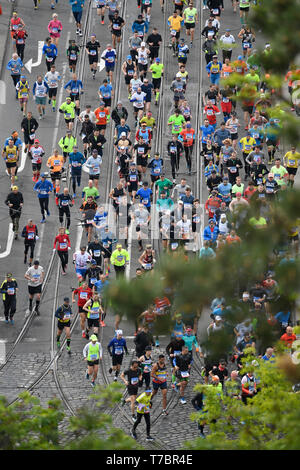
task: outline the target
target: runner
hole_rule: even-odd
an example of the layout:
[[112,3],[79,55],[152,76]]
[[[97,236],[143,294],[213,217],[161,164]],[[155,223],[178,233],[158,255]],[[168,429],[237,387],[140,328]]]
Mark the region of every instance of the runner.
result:
[[156,363],[154,363],[151,372],[151,376],[153,380],[152,383],[153,390],[151,398],[154,398],[160,388],[162,394],[162,399],[163,415],[168,416],[167,405],[167,378],[168,374],[167,369],[165,362],[165,356],[162,354],[160,354]]
[[151,402],[151,396],[152,390],[148,389],[138,397],[136,398],[137,404],[138,402],[137,409],[137,417],[131,431],[131,436],[135,439],[137,439],[136,428],[140,423],[143,416],[144,416],[146,423],[146,430],[147,434],[146,441],[154,441],[154,438],[150,434],[151,425],[150,422],[150,409],[152,405]]
[[5,322],[7,325],[10,321],[10,325],[14,325],[14,320],[13,318],[16,311],[16,295],[19,289],[17,281],[13,277],[11,273],[7,273],[5,279],[2,283],[0,287],[0,292],[2,293],[2,297],[4,306],[4,312]]
[[23,207],[24,201],[22,193],[19,191],[18,186],[13,186],[11,187],[12,191],[8,194],[6,198],[5,203],[9,208],[9,214],[11,218],[12,222],[14,235],[14,239],[17,240],[18,238],[19,225],[19,221],[21,216],[21,212]]
[[49,88],[47,82],[39,75],[36,82],[34,83],[32,93],[34,98],[37,105],[37,110],[41,119],[43,118],[45,114],[46,104],[46,99],[49,92]]
[[52,111],[54,112],[56,109],[56,100],[58,85],[59,80],[60,81],[61,77],[54,64],[50,65],[50,69],[46,74],[44,78],[45,82],[48,84],[49,104],[53,103],[52,104]]
[[100,316],[104,313],[103,310],[101,303],[101,299],[97,293],[96,293],[83,305],[83,310],[87,312],[87,333],[89,336],[89,331],[93,326],[93,334],[97,336],[98,338],[98,332],[100,324]]
[[70,320],[73,313],[70,304],[69,305],[70,300],[68,297],[64,297],[64,303],[59,307],[58,307],[55,313],[55,317],[58,318],[57,329],[57,347],[59,348],[61,347],[60,338],[63,331],[65,329],[67,347],[66,347],[68,354],[71,354],[70,344],[71,340],[71,335],[70,328],[71,324]]
[[23,115],[24,116],[26,115],[26,111],[28,99],[30,91],[29,83],[25,75],[21,75],[20,80],[16,85],[16,89],[18,93],[18,99],[20,104],[20,108]]
[[61,227],[60,229],[59,227],[59,233],[55,238],[54,242],[53,251],[54,253],[57,249],[57,253],[61,261],[62,272],[62,275],[66,275],[66,271],[68,263],[68,250],[72,249],[71,248],[71,245],[70,240],[65,228]]
[[91,342],[87,343],[83,350],[84,361],[85,360],[87,361],[88,367],[86,375],[86,378],[88,381],[91,375],[92,379],[91,383],[92,387],[95,387],[95,380],[96,382],[99,366],[99,360],[102,360],[102,347],[100,341],[99,343],[96,335],[91,335]]
[[124,352],[128,355],[128,351],[126,341],[123,337],[123,330],[116,330],[116,336],[110,340],[107,347],[109,354],[112,358],[112,367],[109,368],[110,375],[113,371],[115,374],[114,381],[117,381],[117,378],[120,372],[121,365],[123,360]]
[[36,183],[39,180],[41,167],[42,165],[42,158],[45,154],[44,148],[41,145],[39,140],[38,139],[34,139],[34,144],[30,146],[29,150],[28,155],[32,162],[32,168],[33,174],[32,181]]
[[[133,360],[131,363],[130,368],[122,372],[120,377],[126,385],[129,396],[127,399],[122,398],[122,406],[123,406],[130,401],[131,407],[132,419],[134,423],[138,420],[135,415],[135,405],[136,399],[138,392],[138,388],[139,384],[142,379],[141,369],[139,368],[139,364],[137,360]],[[126,381],[125,375],[128,379]]]
[[39,308],[42,289],[42,285],[44,278],[44,268],[40,265],[38,260],[35,260],[32,267],[29,267],[24,276],[28,281],[29,303],[29,307],[26,311],[25,315],[25,319],[33,312],[32,308],[34,296],[36,296],[36,301],[34,310],[37,316],[41,315],[40,314]]
[[78,297],[77,306],[78,304],[78,310],[80,317],[80,327],[82,331],[82,338],[86,338],[87,339],[89,338],[88,331],[85,324],[86,322],[87,315],[85,311],[84,312],[83,307],[86,303],[92,296],[92,289],[89,288],[87,282],[83,281],[85,282],[82,282],[81,286],[76,289],[75,288],[72,292],[72,303],[76,302],[75,301],[75,295],[79,296]]
[[35,244],[38,239],[39,239],[38,234],[38,229],[36,225],[34,224],[32,219],[29,219],[27,225],[23,228],[21,236],[24,237],[24,244],[25,248],[24,255],[24,264],[28,263],[27,262],[27,255],[30,247],[30,249],[29,268],[32,264],[32,260],[33,262]]

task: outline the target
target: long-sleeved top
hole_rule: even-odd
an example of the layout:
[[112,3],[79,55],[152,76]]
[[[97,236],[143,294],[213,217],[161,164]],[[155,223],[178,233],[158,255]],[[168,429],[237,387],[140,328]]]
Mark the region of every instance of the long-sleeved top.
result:
[[14,211],[20,211],[21,209],[21,203],[22,205],[24,201],[23,196],[21,192],[17,192],[16,194],[12,192],[10,192],[7,196],[5,203],[7,205],[12,204],[13,206],[9,209],[14,209]]
[[131,28],[133,33],[136,31],[140,34],[138,35],[143,35],[147,33],[149,28],[149,25],[147,21],[144,21],[140,22],[137,20],[136,19],[133,23]]
[[121,109],[117,108],[117,107],[113,109],[111,116],[112,120],[114,121],[116,126],[120,124],[121,118],[124,118],[126,121],[128,117],[128,113],[126,108],[122,106],[122,108]]
[[69,0],[70,5],[71,5],[73,13],[74,12],[80,12],[82,11],[84,6],[85,0]]
[[35,132],[39,126],[39,125],[35,118],[27,119],[29,118],[25,117],[24,118],[21,123],[21,128],[24,129],[24,133],[25,135],[29,135]]
[[[94,343],[90,342],[86,344],[83,350],[83,355],[85,359],[88,356],[90,345],[94,345],[92,344]],[[99,356],[102,360],[102,348],[101,343],[97,342],[94,344],[97,345],[99,350]]]
[[18,57],[18,59],[17,60],[11,59],[8,63],[6,67],[7,70],[10,70],[12,76],[13,75],[20,75],[22,71],[22,67],[23,69],[24,67],[22,60]]
[[35,185],[33,189],[34,191],[38,192],[38,198],[45,198],[49,197],[49,193],[53,191],[53,186],[51,182],[46,180],[45,181],[39,180]]
[[68,251],[68,247],[72,246],[71,245],[70,240],[68,235],[66,234],[60,235],[60,234],[56,236],[54,242],[53,249],[57,249],[59,251]]
[[107,347],[108,351],[110,355],[120,355],[124,353],[124,349],[126,353],[128,353],[127,344],[126,346],[126,341],[123,337],[119,339],[118,340],[115,336],[109,343]]

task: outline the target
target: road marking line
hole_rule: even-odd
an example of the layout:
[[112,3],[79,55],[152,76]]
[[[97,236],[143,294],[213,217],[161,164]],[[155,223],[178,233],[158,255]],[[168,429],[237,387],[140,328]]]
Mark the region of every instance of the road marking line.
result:
[[0,258],[4,258],[10,254],[12,246],[14,234],[13,229],[13,225],[11,222],[9,225],[7,242],[6,249],[4,252],[0,253]]

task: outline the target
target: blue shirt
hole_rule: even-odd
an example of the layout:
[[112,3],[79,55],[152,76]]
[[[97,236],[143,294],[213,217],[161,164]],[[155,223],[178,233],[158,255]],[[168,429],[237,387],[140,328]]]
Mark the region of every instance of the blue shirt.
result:
[[46,43],[43,47],[42,53],[46,55],[46,57],[50,57],[54,58],[56,57],[58,52],[55,44],[50,44],[49,47]]
[[279,311],[275,316],[276,319],[281,323],[286,323],[286,327],[287,325],[290,317],[290,313],[289,311],[287,312]]
[[[10,70],[12,75],[20,75],[24,66],[22,60],[19,58],[16,60],[11,59],[8,63],[6,67],[7,70]],[[16,70],[13,70],[14,69]]]
[[38,198],[45,198],[49,197],[48,191],[52,192],[53,188],[53,186],[51,182],[47,180],[44,181],[40,180],[35,184],[33,190],[38,192]]
[[22,142],[20,138],[18,138],[15,140],[11,137],[9,137],[5,140],[4,147],[8,145],[9,145],[9,140],[14,140],[14,144],[17,148],[18,147],[22,145]]
[[200,126],[200,130],[202,131],[202,143],[206,143],[207,139],[207,138],[211,138],[214,132],[214,127],[212,125],[208,125],[207,127],[203,125],[204,126]]
[[69,88],[71,91],[70,95],[75,95],[79,93],[83,88],[83,85],[81,80],[71,80],[64,86],[64,90],[65,89]]
[[143,91],[146,95],[145,100],[149,102],[151,102],[152,92],[153,87],[152,83],[150,83],[147,85],[143,84],[141,87],[142,93]]
[[113,49],[109,50],[105,49],[105,50],[101,56],[105,61],[105,66],[107,67],[111,67],[115,65],[116,53],[117,52]]
[[229,196],[232,187],[231,183],[227,183],[225,186],[224,183],[222,183],[218,185],[218,189],[219,193],[223,196]]
[[150,207],[151,205],[150,198],[153,193],[151,189],[150,188],[144,189],[145,188],[141,188],[137,191],[136,195],[140,198],[141,203],[143,203],[146,207]]
[[119,355],[124,353],[124,348],[125,350],[127,349],[126,345],[126,341],[124,338],[118,339],[115,337],[110,341],[108,345],[108,349],[112,348],[112,354],[115,355]]
[[82,11],[84,6],[85,0],[77,0],[77,3],[76,0],[69,0],[70,5],[71,5],[73,13],[74,12],[80,12]]
[[109,285],[109,281],[107,280],[104,281],[104,282],[100,280],[98,280],[94,285],[96,289],[97,293],[101,293],[101,292],[105,287]]
[[103,85],[99,87],[99,90],[103,98],[107,98],[105,99],[111,98],[112,88],[112,87],[109,83],[107,86]]
[[130,127],[126,124],[124,126],[118,125],[116,126],[117,134],[117,138],[119,139],[121,135],[122,132],[126,132],[126,137],[130,131]]
[[149,164],[148,166],[151,170],[150,172],[152,176],[160,176],[161,172],[162,174],[162,169],[163,161],[161,158],[157,159],[153,158]]
[[143,35],[148,32],[148,22],[145,21],[141,22],[141,23],[136,20],[135,20],[132,25],[132,30],[133,34],[136,30],[139,34],[140,32],[139,36],[142,35]]
[[79,163],[82,165],[84,164],[85,160],[85,159],[84,155],[80,152],[77,151],[75,154],[75,152],[71,152],[69,155],[69,162],[71,165],[71,172],[74,173],[81,173],[82,169],[82,166],[78,166],[78,162]]

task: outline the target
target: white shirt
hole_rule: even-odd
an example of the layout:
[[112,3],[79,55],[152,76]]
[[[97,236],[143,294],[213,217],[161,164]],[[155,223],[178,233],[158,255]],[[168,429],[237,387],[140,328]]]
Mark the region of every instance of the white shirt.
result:
[[92,156],[90,156],[84,165],[86,165],[90,170],[90,174],[96,175],[94,174],[100,174],[100,167],[102,163],[102,158],[98,154],[97,158],[95,158]]
[[[83,355],[85,359],[88,356],[89,348],[92,343],[93,342],[90,342],[86,344],[83,350]],[[95,342],[97,343],[93,343],[98,346],[99,346],[99,358],[102,358],[102,347],[100,342]]]
[[93,258],[89,254],[85,252],[83,255],[80,251],[73,253],[73,260],[75,260],[76,269],[77,268],[82,269],[86,269],[87,267],[87,262],[91,260]]
[[139,79],[135,79],[133,77],[130,81],[130,83],[132,90],[133,93],[137,91],[138,88],[142,86],[143,82]]
[[[230,34],[228,37],[225,34],[220,37],[220,42],[224,44],[229,45],[235,44],[235,40],[234,36]],[[226,50],[232,50],[232,48],[230,48],[226,47]]]
[[82,122],[84,122],[84,119],[85,115],[88,115],[90,119],[91,122],[94,123],[95,123],[96,119],[95,113],[94,112],[90,110],[89,112],[86,110],[85,110],[81,112],[79,116],[79,120]]
[[58,86],[58,82],[61,78],[57,70],[53,74],[50,70],[45,76],[44,79],[50,88],[57,88]]
[[136,92],[132,95],[131,100],[136,100],[134,101],[133,101],[133,105],[137,108],[143,109],[144,107],[144,100],[146,96],[146,93],[142,92],[139,94]]
[[[212,20],[212,26],[213,26],[219,30],[220,28],[220,23],[217,19],[213,19],[215,20]],[[208,26],[208,21],[209,21],[207,18],[205,25],[205,27]]]
[[32,286],[33,287],[38,286],[42,284],[42,274],[44,273],[44,269],[41,265],[36,268],[33,266],[26,271],[26,275],[31,276],[29,277],[33,278],[37,280],[35,281],[28,280],[28,286]]
[[137,48],[138,58],[138,63],[139,63],[143,65],[147,65],[148,63],[148,54],[151,52],[148,49],[144,48],[145,49],[140,48],[138,50]]

